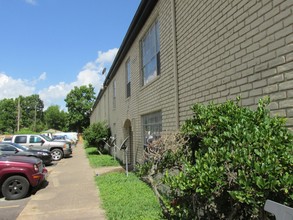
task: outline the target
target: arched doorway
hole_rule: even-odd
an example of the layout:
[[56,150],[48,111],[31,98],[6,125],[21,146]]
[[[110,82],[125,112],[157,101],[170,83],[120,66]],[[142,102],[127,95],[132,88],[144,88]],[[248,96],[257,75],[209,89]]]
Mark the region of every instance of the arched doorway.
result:
[[128,166],[131,171],[134,167],[134,158],[133,141],[133,134],[132,130],[131,121],[128,119],[127,119],[124,124],[124,138],[127,138],[128,136],[128,142],[127,140],[126,144],[128,147],[128,152],[127,150],[128,156],[127,154],[128,162]]

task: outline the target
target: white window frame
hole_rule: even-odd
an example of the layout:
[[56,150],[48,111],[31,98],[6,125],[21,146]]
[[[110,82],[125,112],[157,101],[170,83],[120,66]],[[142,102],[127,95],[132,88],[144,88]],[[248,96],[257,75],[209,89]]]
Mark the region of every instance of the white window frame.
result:
[[144,36],[141,41],[141,48],[142,70],[142,84],[145,85],[152,81],[153,80],[159,75],[160,75],[160,40],[159,35],[160,29],[159,22],[157,19],[152,25]]
[[161,137],[162,127],[162,112],[160,111],[156,112],[155,112],[148,114],[142,116],[142,128],[144,143],[145,144],[149,143],[148,140],[152,140],[151,141],[159,139]]

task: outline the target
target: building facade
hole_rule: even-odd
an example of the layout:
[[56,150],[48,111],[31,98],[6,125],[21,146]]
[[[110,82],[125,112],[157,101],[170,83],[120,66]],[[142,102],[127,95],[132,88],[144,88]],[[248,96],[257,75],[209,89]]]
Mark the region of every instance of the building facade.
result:
[[[162,131],[172,132],[179,130],[181,124],[188,118],[192,116],[191,106],[196,103],[222,103],[229,99],[234,100],[240,95],[242,105],[255,109],[260,98],[270,95],[271,101],[269,107],[273,115],[278,115],[287,118],[287,126],[293,129],[293,0],[209,0],[205,1],[191,0],[182,1],[178,0],[142,0],[107,76],[94,105],[91,115],[91,123],[106,121],[119,146],[127,136],[128,154],[128,160],[132,165],[143,160],[143,147],[148,138],[154,138],[159,137]],[[118,156],[122,161],[125,156],[123,152],[118,152]]]

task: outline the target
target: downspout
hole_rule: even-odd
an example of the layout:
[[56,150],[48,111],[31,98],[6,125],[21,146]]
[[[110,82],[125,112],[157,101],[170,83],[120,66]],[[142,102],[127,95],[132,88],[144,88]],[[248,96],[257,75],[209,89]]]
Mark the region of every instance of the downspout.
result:
[[108,92],[107,90],[108,95],[107,93],[108,99],[108,101],[107,106],[108,104],[107,109],[107,115],[108,119],[107,117],[108,122],[108,126],[110,126],[110,83],[109,83],[107,88]]
[[175,100],[175,127],[178,132],[179,129],[179,99],[178,80],[178,74],[177,55],[177,48],[176,29],[176,13],[175,4],[175,0],[173,0],[171,1],[172,19],[172,25],[173,43],[173,64],[174,78]]

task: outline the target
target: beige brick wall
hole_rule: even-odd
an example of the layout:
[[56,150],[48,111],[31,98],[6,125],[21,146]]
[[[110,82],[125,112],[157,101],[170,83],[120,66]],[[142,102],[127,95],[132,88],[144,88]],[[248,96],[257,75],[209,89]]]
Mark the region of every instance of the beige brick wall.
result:
[[[206,103],[212,101],[218,103],[241,96],[243,105],[255,108],[259,98],[269,94],[272,102],[270,106],[273,114],[277,114],[288,118],[287,125],[293,129],[293,1],[283,0],[237,0],[233,1],[219,0],[196,1],[192,0],[175,0],[176,18],[176,35],[179,95],[179,118],[181,124],[192,115],[190,108],[196,102]],[[176,131],[175,88],[173,43],[172,32],[172,13],[171,0],[160,0],[140,32],[97,106],[93,111],[90,123],[107,120],[113,133],[117,138],[118,146],[127,135],[124,126],[126,121],[130,120],[133,133],[133,148],[131,156],[133,161],[140,161],[143,147],[141,118],[144,114],[148,114],[159,110],[162,111],[163,131]],[[161,63],[161,75],[146,86],[142,86],[140,50],[140,42],[144,35],[157,18],[160,23]],[[125,63],[130,58],[131,70],[131,97],[126,98],[126,80]],[[113,108],[113,83],[115,79],[117,86],[116,108]],[[123,155],[121,152],[118,156],[122,159]]]
[[293,45],[293,1],[283,0],[260,0],[218,1],[214,0],[202,1],[183,1],[176,0],[177,35],[179,80],[180,90],[180,121],[182,122],[192,114],[188,107],[194,102],[222,102],[228,99],[233,99],[237,96],[241,96],[243,105],[255,108],[258,100],[266,95],[270,95],[272,102],[270,106],[273,114],[288,117],[288,126],[293,127],[292,113],[293,67],[292,57]]

